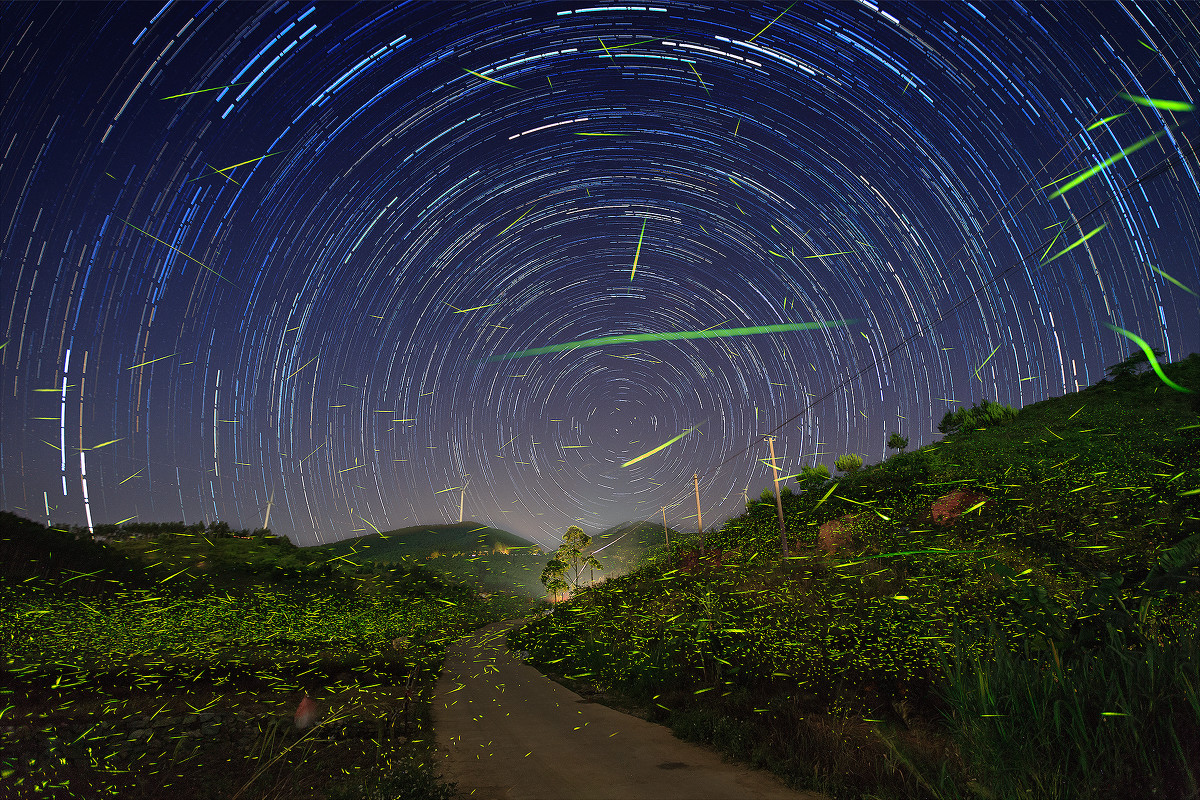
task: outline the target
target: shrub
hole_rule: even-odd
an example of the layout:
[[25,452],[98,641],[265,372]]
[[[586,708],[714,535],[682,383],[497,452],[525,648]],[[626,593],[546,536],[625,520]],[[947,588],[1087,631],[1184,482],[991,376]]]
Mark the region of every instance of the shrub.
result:
[[1006,424],[1016,419],[1018,410],[1010,406],[1006,406],[985,399],[971,408],[963,407],[954,412],[947,410],[938,426],[938,430],[947,435],[964,431]]
[[848,454],[838,457],[835,463],[836,469],[847,474],[854,474],[862,468],[863,464],[862,458],[855,454]]
[[803,467],[799,476],[795,479],[806,489],[814,488],[831,479],[831,475],[827,466],[821,464],[814,467]]

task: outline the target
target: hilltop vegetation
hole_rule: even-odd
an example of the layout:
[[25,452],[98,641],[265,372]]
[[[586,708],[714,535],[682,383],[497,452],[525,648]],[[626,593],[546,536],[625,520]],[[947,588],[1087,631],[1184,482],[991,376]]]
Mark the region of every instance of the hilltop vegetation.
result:
[[[839,798],[1016,797],[1061,798],[1196,797],[1200,773],[1200,436],[1197,397],[1173,391],[1151,374],[1130,376],[1011,412],[950,415],[951,433],[941,442],[861,468],[844,461],[841,478],[810,469],[781,498],[790,540],[784,561],[771,491],[702,540],[677,543],[628,575],[584,590],[549,616],[510,634],[511,645],[586,694],[637,703],[683,737],[714,744],[731,755],[777,771],[797,787],[821,790]],[[1163,368],[1178,385],[1200,388],[1200,356]]]

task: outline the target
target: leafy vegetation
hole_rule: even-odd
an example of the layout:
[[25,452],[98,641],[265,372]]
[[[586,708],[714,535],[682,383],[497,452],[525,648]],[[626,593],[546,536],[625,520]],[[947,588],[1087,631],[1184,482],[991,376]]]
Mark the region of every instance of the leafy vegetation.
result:
[[[500,616],[505,609],[482,598],[473,587],[451,583],[415,561],[368,571],[340,568],[322,553],[299,548],[266,532],[237,532],[221,526],[160,525],[108,532],[107,546],[6,514],[1,520],[0,546],[22,558],[7,561],[0,589],[0,698],[4,743],[0,773],[7,797],[243,797],[446,797],[449,790],[437,782],[429,767],[427,697],[448,641]],[[292,714],[305,696],[317,711],[316,724],[305,731],[293,724]]]
[[578,590],[582,583],[584,570],[594,571],[602,568],[595,557],[585,552],[592,540],[580,527],[572,525],[565,532],[561,544],[543,570],[541,580],[551,597],[572,589]]
[[[758,502],[701,541],[676,542],[632,573],[583,590],[551,615],[510,634],[511,644],[573,686],[640,704],[683,737],[714,744],[733,756],[774,770],[794,785],[842,798],[1019,797],[1074,798],[1197,797],[1200,759],[1200,423],[1195,397],[1168,390],[1154,375],[1141,375],[1011,411],[986,402],[951,416],[946,440],[834,478],[811,467],[798,476],[799,493],[780,493],[793,556],[781,564],[774,503]],[[1200,386],[1200,355],[1163,368],[1183,386]]]

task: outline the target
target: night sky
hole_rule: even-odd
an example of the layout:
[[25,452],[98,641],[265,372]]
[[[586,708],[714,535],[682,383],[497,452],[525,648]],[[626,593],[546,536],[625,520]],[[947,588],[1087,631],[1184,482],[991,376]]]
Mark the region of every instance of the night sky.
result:
[[[693,475],[698,473],[705,527],[731,516],[770,483],[768,433],[784,475],[852,452],[879,462],[892,431],[928,445],[945,410],[987,398],[1018,407],[1095,383],[1136,345],[1106,324],[1132,331],[1175,361],[1200,348],[1200,201],[1196,148],[1200,74],[1200,14],[1195,4],[783,3],[609,5],[581,2],[488,4],[21,3],[0,10],[0,507],[46,522],[226,521],[235,528],[260,526],[272,498],[269,528],[301,545],[457,518],[462,485],[466,517],[549,543],[575,522],[590,530],[666,513],[672,527],[695,529]],[[605,338],[790,325],[795,329],[713,337],[585,342]],[[1151,139],[1056,198],[1064,179]],[[621,465],[688,431],[670,446],[629,466]],[[579,347],[500,357],[576,341]]]

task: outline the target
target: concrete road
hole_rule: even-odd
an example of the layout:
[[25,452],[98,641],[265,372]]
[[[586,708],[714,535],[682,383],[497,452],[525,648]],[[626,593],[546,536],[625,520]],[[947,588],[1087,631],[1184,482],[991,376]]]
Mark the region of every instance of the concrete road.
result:
[[509,621],[488,626],[450,646],[433,704],[441,771],[446,780],[457,782],[461,797],[488,800],[828,800],[823,795],[791,791],[770,773],[724,762],[718,754],[674,738],[669,729],[583,699],[512,656],[504,643],[505,632],[517,622]]

